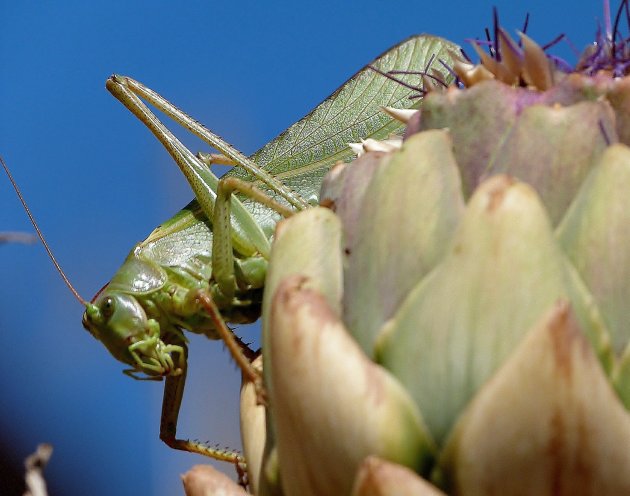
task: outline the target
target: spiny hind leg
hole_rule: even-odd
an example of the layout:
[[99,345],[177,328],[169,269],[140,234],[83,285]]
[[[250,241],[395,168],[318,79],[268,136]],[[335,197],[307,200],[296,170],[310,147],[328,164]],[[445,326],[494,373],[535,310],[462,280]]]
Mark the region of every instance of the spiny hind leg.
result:
[[241,453],[227,449],[213,447],[195,440],[177,439],[177,423],[185,387],[186,375],[186,366],[181,375],[175,376],[167,376],[164,391],[160,428],[160,439],[171,448],[198,454],[222,461],[234,464],[241,484],[246,486],[246,462]]
[[[154,91],[137,81],[125,76],[113,75],[108,80],[106,85],[110,92],[124,104],[147,125],[146,120],[137,113],[138,103],[130,100],[128,96],[122,95],[121,89],[128,93],[133,93],[136,97],[141,97],[167,115],[179,124],[220,152],[226,158],[245,170],[258,180],[265,184],[292,205],[299,210],[309,207],[308,203],[299,195],[290,189],[267,171],[263,169],[227,142]],[[128,105],[132,101],[132,108]]]
[[[208,218],[212,220],[219,180],[214,173],[180,142],[146,105],[133,90],[137,89],[134,85],[140,84],[130,79],[118,76],[111,76],[107,81],[106,85],[109,91],[135,115],[154,135],[162,144],[172,157],[186,178],[201,208]],[[239,228],[232,233],[238,245],[243,249],[242,253],[269,252],[269,241],[249,211],[238,201],[234,199],[232,209],[235,224]],[[173,118],[181,114],[186,117],[188,123],[196,122],[154,92],[140,85],[144,92],[142,96]],[[221,150],[228,158],[236,159],[226,151],[232,148],[225,142],[225,147]]]
[[261,354],[261,349],[254,350],[250,347],[248,343],[246,343],[233,332],[231,330],[231,334],[244,355],[250,362],[254,362]]

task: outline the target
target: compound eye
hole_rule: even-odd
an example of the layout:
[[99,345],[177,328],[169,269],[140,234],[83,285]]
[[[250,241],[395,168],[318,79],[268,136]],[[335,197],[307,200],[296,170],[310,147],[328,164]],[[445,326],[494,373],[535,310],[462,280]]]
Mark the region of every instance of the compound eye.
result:
[[101,305],[101,313],[105,320],[109,320],[109,319],[112,315],[114,312],[115,307],[115,303],[114,299],[110,297],[106,297],[103,301]]

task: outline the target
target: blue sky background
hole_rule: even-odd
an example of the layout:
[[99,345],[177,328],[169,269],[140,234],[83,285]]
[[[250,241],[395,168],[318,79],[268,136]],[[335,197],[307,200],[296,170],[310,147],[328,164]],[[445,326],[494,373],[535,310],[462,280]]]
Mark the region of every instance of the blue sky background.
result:
[[[236,2],[84,2],[0,2],[0,153],[9,164],[58,259],[81,294],[88,299],[111,277],[133,245],[184,205],[193,195],[161,146],[104,88],[105,79],[113,72],[130,75],[158,91],[249,155],[315,106],[367,62],[392,45],[414,33],[428,32],[462,43],[466,37],[483,36],[483,28],[490,25],[493,4],[499,8],[503,25],[511,32],[521,27],[526,11],[531,13],[529,33],[544,44],[563,31],[580,50],[592,39],[602,10],[600,1],[516,2],[512,0],[431,2],[398,1]],[[46,472],[53,494],[183,494],[178,475],[203,458],[170,450],[158,440],[162,384],[133,381],[121,373],[122,367],[81,326],[82,309],[58,277],[40,245],[0,245],[0,445],[16,465],[42,441],[53,443],[55,451]],[[239,448],[237,401],[240,377],[220,344],[191,335],[190,371],[180,423],[180,434]],[[32,230],[7,180],[0,177],[0,230]],[[199,142],[179,132],[194,152],[205,147]],[[255,339],[260,331],[255,327],[238,331],[245,338]],[[573,61],[570,50],[564,45],[557,51]],[[8,466],[0,460],[0,474]]]

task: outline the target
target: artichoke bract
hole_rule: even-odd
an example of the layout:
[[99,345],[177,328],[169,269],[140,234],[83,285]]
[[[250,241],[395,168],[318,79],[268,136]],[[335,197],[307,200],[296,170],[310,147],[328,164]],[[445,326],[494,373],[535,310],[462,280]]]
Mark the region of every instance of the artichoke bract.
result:
[[[248,468],[257,494],[328,495],[450,494],[459,495],[630,495],[630,138],[630,49],[615,23],[603,31],[571,71],[522,33],[517,43],[497,23],[488,53],[477,43],[478,65],[462,57],[450,68],[458,79],[446,89],[434,75],[422,75],[423,106],[415,113],[387,110],[408,124],[404,139],[354,145],[360,156],[351,163],[338,164],[323,182],[320,206],[280,222],[272,252],[263,305],[265,381],[268,397],[264,451],[258,439],[258,453]],[[629,10],[624,0],[616,17],[625,16]]]

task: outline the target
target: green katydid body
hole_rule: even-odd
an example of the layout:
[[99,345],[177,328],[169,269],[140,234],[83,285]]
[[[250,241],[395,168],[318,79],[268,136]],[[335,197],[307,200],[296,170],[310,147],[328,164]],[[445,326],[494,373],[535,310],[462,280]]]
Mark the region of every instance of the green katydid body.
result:
[[[199,294],[208,295],[226,323],[250,323],[259,317],[270,243],[279,215],[271,204],[241,193],[217,199],[220,181],[167,131],[154,130],[153,115],[138,107],[135,95],[117,94],[119,87],[138,83],[115,75],[108,82],[108,88],[159,137],[186,175],[197,198],[150,234],[148,238],[134,247],[125,262],[107,286],[86,307],[83,324],[97,339],[101,340],[116,358],[152,378],[185,376],[186,344],[183,329],[218,339],[216,320],[199,301]],[[401,130],[401,124],[382,112],[381,107],[413,108],[419,106],[421,99],[409,99],[412,90],[365,67],[308,115],[250,157],[248,163],[255,163],[254,171],[245,168],[237,152],[219,138],[216,147],[238,165],[224,176],[254,184],[274,202],[299,209],[317,203],[322,178],[335,162],[351,160],[354,154],[347,144],[369,138],[384,139]],[[428,36],[416,36],[382,54],[371,64],[384,72],[393,70],[415,72],[415,75],[398,76],[417,87],[421,80],[417,73],[440,69],[442,81],[451,79],[438,60],[450,62],[457,47],[444,40]],[[179,410],[183,380],[173,398],[165,391],[164,418],[167,407]],[[266,173],[299,197],[297,202],[267,181],[262,173]],[[162,427],[171,433],[175,437],[176,410]],[[160,108],[192,130],[191,126]]]
[[[250,254],[245,257],[236,256],[237,278],[242,287],[231,301],[223,302],[213,283],[212,265],[213,227],[195,200],[151,233],[147,239],[136,245],[110,282],[87,307],[83,323],[98,339],[102,341],[117,359],[149,375],[169,375],[168,362],[163,362],[159,350],[147,350],[149,361],[134,358],[128,349],[130,345],[151,337],[159,337],[163,343],[184,346],[186,341],[180,329],[204,334],[212,339],[219,339],[212,320],[192,296],[195,290],[208,291],[219,305],[226,321],[239,324],[253,322],[259,317],[267,259],[259,254]],[[161,348],[167,353],[181,350]],[[150,341],[151,345],[160,346],[157,341]]]

